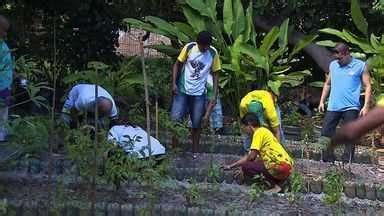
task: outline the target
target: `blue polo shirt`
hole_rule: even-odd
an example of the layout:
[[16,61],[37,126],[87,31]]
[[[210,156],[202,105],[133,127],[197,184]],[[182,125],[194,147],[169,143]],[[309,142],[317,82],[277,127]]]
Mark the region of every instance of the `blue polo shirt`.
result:
[[361,90],[362,76],[366,64],[362,61],[352,57],[352,61],[348,65],[341,67],[336,59],[330,63],[329,69],[331,77],[331,88],[327,111],[335,111],[360,110],[360,96]]

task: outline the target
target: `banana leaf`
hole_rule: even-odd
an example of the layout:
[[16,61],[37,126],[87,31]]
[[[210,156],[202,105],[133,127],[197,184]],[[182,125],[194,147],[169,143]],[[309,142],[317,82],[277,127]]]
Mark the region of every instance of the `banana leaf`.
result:
[[236,39],[242,34],[245,29],[246,24],[245,23],[245,18],[244,11],[241,0],[234,0],[233,3],[233,14],[235,21],[232,27],[232,35],[234,39]]
[[201,31],[206,30],[205,22],[204,17],[200,16],[199,12],[189,7],[185,6],[182,7],[184,15],[186,18],[188,22],[193,28],[196,34],[197,33]]
[[361,10],[359,0],[352,0],[351,3],[351,13],[352,19],[355,25],[359,31],[363,33],[367,38],[368,36],[368,24]]
[[271,48],[278,38],[279,36],[279,28],[275,26],[275,27],[272,28],[263,39],[262,42],[262,43],[259,49],[262,55],[264,56],[268,56],[268,54]]
[[224,0],[223,12],[224,16],[223,17],[224,29],[228,36],[231,36],[232,32],[233,25],[234,23],[233,10],[232,4],[232,0]]

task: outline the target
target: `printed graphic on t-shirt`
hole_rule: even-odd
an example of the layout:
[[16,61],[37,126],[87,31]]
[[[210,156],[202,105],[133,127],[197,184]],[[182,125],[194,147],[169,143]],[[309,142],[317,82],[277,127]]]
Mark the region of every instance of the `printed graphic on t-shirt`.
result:
[[190,63],[193,69],[193,70],[190,77],[191,79],[196,80],[200,78],[200,72],[204,69],[206,65],[202,62],[197,60],[192,60],[194,61],[190,61],[192,62]]

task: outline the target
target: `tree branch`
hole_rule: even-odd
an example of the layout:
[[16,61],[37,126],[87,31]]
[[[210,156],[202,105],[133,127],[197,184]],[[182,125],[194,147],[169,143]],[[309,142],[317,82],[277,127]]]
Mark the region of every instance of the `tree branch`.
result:
[[[307,53],[316,63],[324,72],[328,72],[329,63],[333,60],[332,59],[331,52],[329,51],[325,48],[316,44],[312,43],[311,43],[303,49],[305,53]],[[269,31],[274,26],[279,25],[283,22],[284,18],[280,16],[274,17],[267,17],[269,18],[258,16],[254,16],[254,25],[260,29],[264,31]],[[293,45],[297,44],[305,35],[302,33],[295,30],[290,31],[289,39],[289,43]]]

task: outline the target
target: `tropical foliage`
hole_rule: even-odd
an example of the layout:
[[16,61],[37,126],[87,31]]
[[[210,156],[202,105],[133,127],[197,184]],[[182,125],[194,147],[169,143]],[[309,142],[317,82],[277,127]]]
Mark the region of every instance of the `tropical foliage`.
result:
[[[351,5],[351,14],[353,22],[358,30],[360,34],[355,34],[348,30],[344,29],[340,31],[340,30],[329,28],[321,29],[320,32],[330,34],[336,36],[341,39],[350,44],[351,44],[356,52],[355,55],[361,58],[366,59],[371,72],[373,83],[373,93],[377,96],[383,92],[384,92],[384,33],[379,36],[375,35],[374,33],[370,33],[368,24],[365,18],[359,5],[359,0],[352,0]],[[329,41],[321,41],[317,43],[327,46],[333,46],[335,42]]]
[[[316,38],[316,35],[311,35],[306,37],[302,40],[290,51],[288,46],[289,20],[285,20],[281,26],[275,26],[266,34],[258,34],[255,29],[253,22],[253,5],[252,0],[245,10],[240,0],[224,0],[222,13],[226,15],[221,19],[218,19],[217,2],[212,0],[200,1],[186,0],[182,7],[185,18],[188,22],[169,22],[158,17],[149,16],[145,17],[143,21],[130,18],[124,19],[124,22],[130,26],[152,32],[167,36],[173,41],[172,45],[161,45],[149,46],[173,57],[177,55],[182,45],[195,40],[197,33],[203,30],[209,30],[214,36],[214,46],[218,49],[223,66],[223,70],[220,76],[220,81],[221,93],[224,97],[224,103],[230,105],[232,112],[237,113],[237,105],[240,99],[250,88],[256,84],[258,88],[270,88],[277,91],[282,84],[286,84],[290,86],[297,86],[303,82],[304,77],[311,74],[309,70],[299,71],[292,71],[291,67],[291,63],[298,60],[294,57],[302,49]],[[262,40],[260,44],[256,44],[258,40]]]

